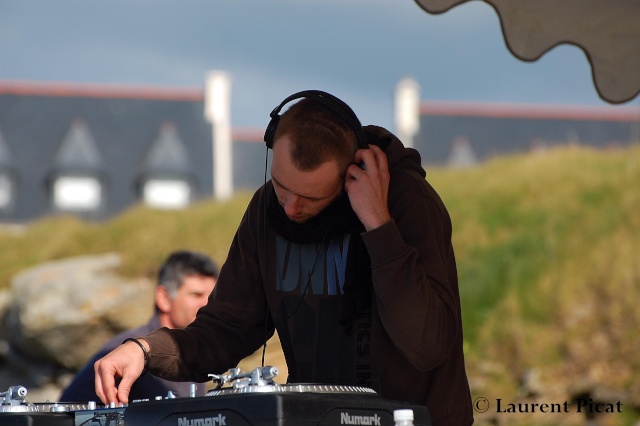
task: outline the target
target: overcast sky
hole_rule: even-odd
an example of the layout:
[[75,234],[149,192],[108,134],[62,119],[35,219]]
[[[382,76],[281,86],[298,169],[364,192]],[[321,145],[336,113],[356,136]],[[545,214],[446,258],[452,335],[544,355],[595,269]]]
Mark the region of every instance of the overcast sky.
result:
[[331,92],[351,105],[364,123],[393,127],[393,91],[401,77],[412,76],[420,83],[422,100],[439,100],[606,105],[598,96],[591,80],[591,69],[582,51],[572,46],[559,46],[534,63],[520,61],[510,54],[502,37],[498,17],[489,5],[476,1],[461,5],[442,15],[429,15],[410,0],[14,0],[0,0],[0,79],[157,85],[173,87],[202,87],[207,71],[223,69],[232,76],[232,122],[234,126],[264,127],[268,121],[268,114],[283,98],[298,90],[319,89]]

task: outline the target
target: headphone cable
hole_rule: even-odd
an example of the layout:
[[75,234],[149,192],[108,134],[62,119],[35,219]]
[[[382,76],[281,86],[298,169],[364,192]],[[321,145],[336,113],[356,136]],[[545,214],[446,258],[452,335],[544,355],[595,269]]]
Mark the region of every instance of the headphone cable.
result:
[[269,264],[268,255],[268,245],[266,236],[267,230],[266,224],[267,208],[267,198],[273,194],[267,194],[266,188],[268,160],[268,154],[269,148],[266,146],[265,158],[264,179],[264,183],[263,187],[265,192],[263,203],[263,223],[264,241],[265,263],[265,280],[267,303],[265,319],[264,341],[261,359],[261,366],[265,367],[265,356],[267,347],[268,333],[269,329],[268,327],[270,311],[270,300],[269,277],[268,268]]

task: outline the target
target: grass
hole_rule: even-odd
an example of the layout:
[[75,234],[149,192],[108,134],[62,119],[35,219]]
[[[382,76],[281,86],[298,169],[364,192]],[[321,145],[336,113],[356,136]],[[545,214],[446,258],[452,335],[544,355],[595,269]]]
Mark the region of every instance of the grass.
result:
[[0,230],[0,288],[8,286],[12,276],[22,270],[42,262],[80,255],[119,252],[123,259],[120,274],[131,277],[144,276],[154,280],[157,268],[170,251],[183,248],[201,251],[209,255],[220,264],[226,259],[227,251],[250,196],[245,193],[235,197],[230,201],[221,203],[210,201],[198,203],[187,210],[177,211],[159,211],[137,206],[108,221],[100,223],[88,223],[71,216],[46,218],[28,225],[24,231],[17,231],[13,228]]
[[[504,157],[469,169],[429,169],[427,177],[441,195],[452,217],[459,273],[468,368],[474,395],[514,398],[523,391],[522,378],[533,370],[545,386],[564,398],[582,390],[605,389],[625,400],[626,407],[640,406],[640,312],[640,187],[640,145],[603,152],[575,146],[533,154]],[[117,252],[123,256],[122,275],[154,277],[156,268],[170,250],[188,248],[206,252],[221,264],[251,194],[241,194],[227,202],[205,201],[183,211],[152,211],[139,205],[104,223],[86,223],[72,217],[47,218],[29,225],[21,232],[0,229],[0,288],[7,286],[15,273],[44,261],[94,253]],[[638,414],[631,408],[615,424],[629,424]]]
[[465,317],[465,331],[470,341],[475,343],[478,329],[508,292],[518,295],[528,319],[549,319],[551,305],[530,294],[536,294],[541,280],[554,270],[570,263],[579,263],[578,269],[591,270],[594,266],[591,258],[598,252],[612,250],[602,245],[615,233],[638,239],[640,230],[640,148],[636,146],[626,150],[606,152],[570,147],[534,155],[503,158],[479,167],[463,171],[439,170],[431,173],[429,178],[441,194],[450,211],[454,225],[454,243],[456,247]]
[[[431,173],[430,180],[442,195],[452,215],[459,273],[468,365],[476,385],[471,388],[475,395],[515,398],[527,390],[522,378],[535,371],[544,389],[567,398],[584,391],[609,395],[624,401],[627,411],[608,424],[628,424],[639,418],[640,390],[637,380],[640,375],[640,314],[640,201],[640,145],[626,149],[602,152],[578,147],[566,147],[539,154],[503,158],[469,170],[438,170]],[[564,417],[565,424],[576,424]]]

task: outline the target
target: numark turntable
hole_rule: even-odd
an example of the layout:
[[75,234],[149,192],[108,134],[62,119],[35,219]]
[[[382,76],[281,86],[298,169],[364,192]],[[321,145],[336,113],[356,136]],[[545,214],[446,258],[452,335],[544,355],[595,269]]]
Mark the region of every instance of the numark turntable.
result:
[[277,367],[259,367],[250,372],[242,372],[235,368],[223,375],[209,375],[217,387],[205,396],[176,397],[170,394],[165,397],[160,396],[153,400],[134,401],[125,406],[100,406],[93,402],[82,404],[71,404],[62,402],[41,404],[29,403],[26,398],[27,390],[20,386],[11,387],[7,392],[0,392],[0,425],[5,426],[241,426],[371,425],[394,426],[393,411],[397,409],[414,409],[414,425],[425,426],[431,425],[427,407],[384,399],[371,389],[366,387],[311,384],[278,384],[272,380],[277,374]]
[[5,426],[77,426],[81,425],[88,426],[123,426],[123,414],[126,407],[100,407],[94,402],[89,402],[85,404],[75,403],[31,403],[26,399],[27,389],[22,386],[12,386],[5,392],[0,392],[0,425]]

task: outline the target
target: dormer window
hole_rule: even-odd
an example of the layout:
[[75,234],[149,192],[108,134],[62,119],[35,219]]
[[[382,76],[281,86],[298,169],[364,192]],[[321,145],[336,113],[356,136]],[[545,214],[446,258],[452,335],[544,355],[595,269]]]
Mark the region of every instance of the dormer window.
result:
[[185,208],[189,205],[191,197],[191,187],[189,183],[182,179],[152,179],[145,180],[142,194],[144,202],[150,207],[162,209],[180,209]]
[[98,178],[90,176],[71,176],[60,175],[53,181],[53,201],[57,210],[66,211],[95,211],[100,207],[102,198],[102,186]]
[[452,141],[448,161],[448,165],[454,167],[468,167],[476,164],[477,160],[476,155],[469,140],[464,136],[458,136]]
[[64,212],[84,212],[89,213],[98,211],[103,206],[103,183],[101,177],[101,159],[94,140],[85,121],[77,118],[72,123],[56,154],[51,183],[51,197],[54,210]]
[[0,210],[5,210],[9,208],[12,204],[14,193],[13,183],[10,175],[4,171],[0,171]]
[[0,130],[0,211],[5,212],[11,208],[14,204],[15,192],[14,174],[12,164],[12,155],[4,139],[1,129]]
[[192,200],[193,184],[190,169],[190,163],[187,152],[174,124],[170,122],[165,122],[160,127],[157,137],[152,144],[142,163],[139,181],[140,187],[140,197],[145,204],[153,208],[164,209],[181,209],[187,207]]

